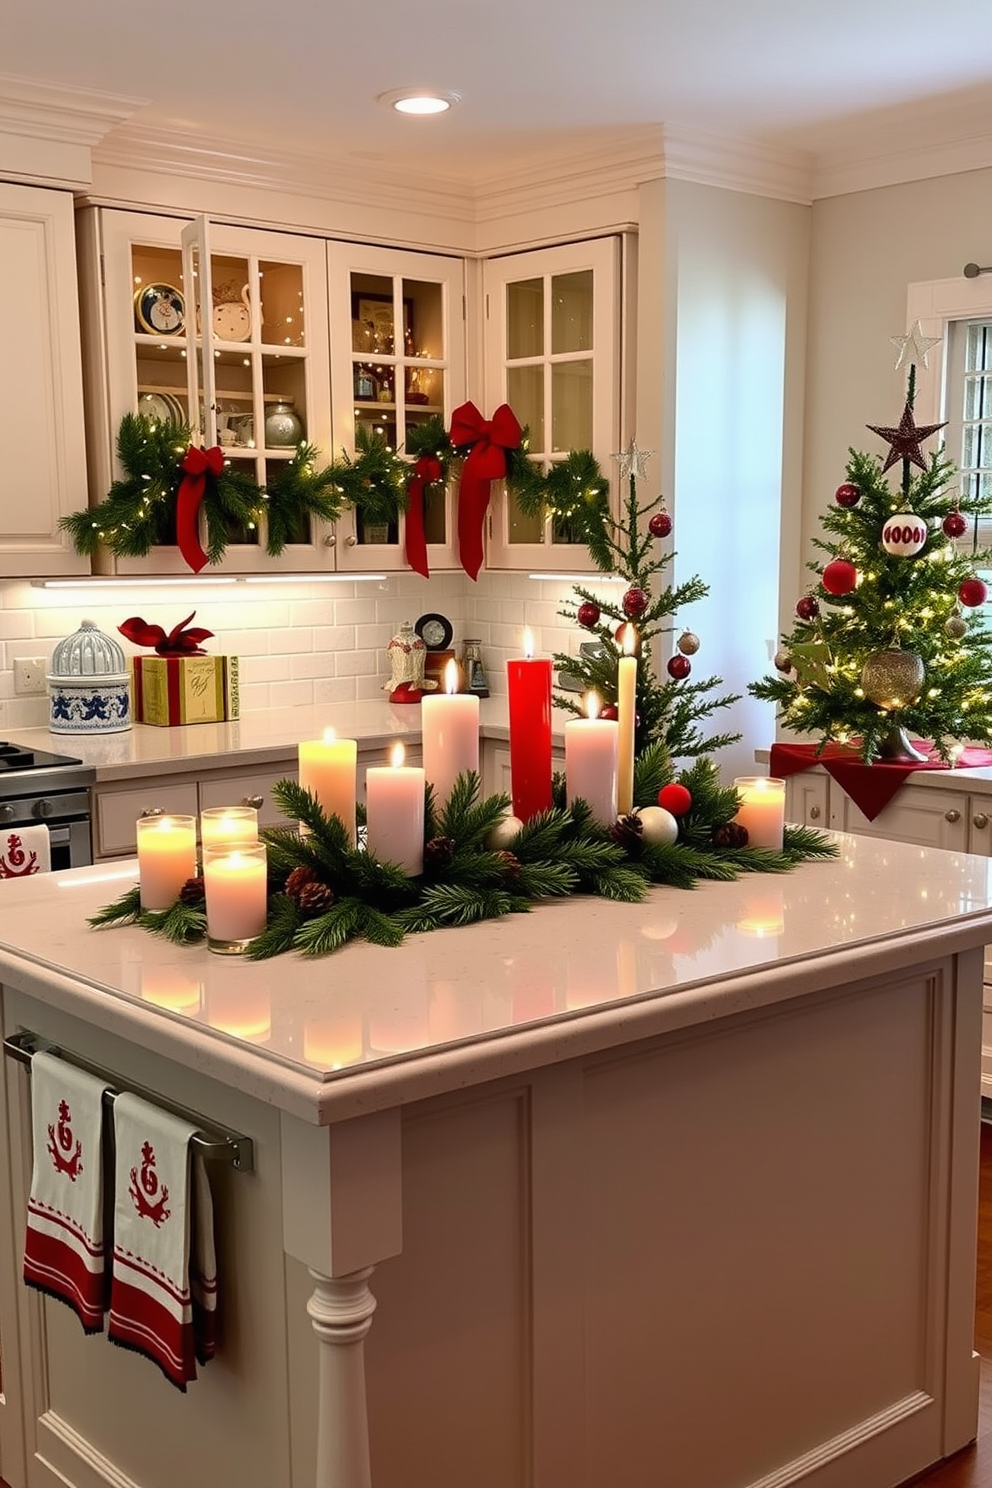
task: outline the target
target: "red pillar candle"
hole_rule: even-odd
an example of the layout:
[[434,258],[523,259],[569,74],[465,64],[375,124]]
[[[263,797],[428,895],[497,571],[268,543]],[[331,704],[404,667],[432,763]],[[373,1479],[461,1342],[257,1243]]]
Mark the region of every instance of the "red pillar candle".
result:
[[551,733],[551,706],[552,664],[550,659],[533,658],[530,631],[525,631],[525,658],[507,662],[511,772],[511,790],[514,815],[524,821],[551,807],[552,746]]

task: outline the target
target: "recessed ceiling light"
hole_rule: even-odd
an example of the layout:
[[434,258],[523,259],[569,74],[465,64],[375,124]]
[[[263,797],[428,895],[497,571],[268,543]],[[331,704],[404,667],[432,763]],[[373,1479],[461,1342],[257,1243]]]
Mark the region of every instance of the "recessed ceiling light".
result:
[[456,92],[448,90],[444,91],[408,88],[394,90],[378,95],[377,101],[399,112],[421,116],[439,114],[447,111],[460,100],[461,95]]

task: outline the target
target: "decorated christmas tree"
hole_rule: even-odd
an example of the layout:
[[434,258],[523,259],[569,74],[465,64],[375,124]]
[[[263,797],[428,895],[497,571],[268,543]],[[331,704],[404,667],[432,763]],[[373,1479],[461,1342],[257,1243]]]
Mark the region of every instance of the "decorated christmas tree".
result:
[[700,640],[689,628],[681,629],[663,681],[656,673],[652,660],[658,638],[673,635],[677,613],[706,596],[709,588],[695,576],[676,586],[661,583],[674,554],[658,545],[671,534],[673,525],[662,495],[643,502],[638,498],[637,481],[644,478],[649,452],[641,451],[633,440],[618,456],[620,480],[626,484],[621,514],[615,518],[605,503],[596,510],[596,521],[586,520],[583,535],[598,569],[624,579],[626,587],[616,600],[581,584],[573,587],[574,599],[565,603],[559,614],[577,623],[598,644],[585,647],[578,657],[556,652],[554,660],[559,671],[572,679],[575,690],[555,693],[556,706],[585,717],[584,695],[594,691],[602,704],[601,716],[616,717],[619,665],[626,640],[637,656],[635,751],[639,756],[649,745],[662,744],[671,759],[700,758],[737,741],[738,733],[704,733],[704,726],[713,713],[737,701],[737,695],[715,695],[722,684],[717,676],[689,681]]
[[[925,456],[921,446],[945,425],[916,425],[914,415],[917,362],[924,364],[934,340],[923,336],[918,321],[908,336],[892,338],[900,353],[895,367],[909,366],[907,396],[898,427],[867,425],[888,447],[885,458],[851,449],[844,479],[820,522],[826,536],[813,539],[825,559],[806,564],[816,578],[796,604],[797,624],[783,639],[774,660],[777,673],[750,685],[751,695],[776,703],[781,724],[797,733],[818,735],[821,748],[831,741],[857,748],[865,762],[927,758],[911,740],[925,741],[946,762],[956,741],[966,739],[986,744],[992,737],[992,637],[979,610],[987,595],[979,573],[992,554],[962,540],[992,506],[992,497],[963,498],[955,483],[956,470],[941,448]],[[901,482],[893,490],[885,476],[892,467],[901,468]]]

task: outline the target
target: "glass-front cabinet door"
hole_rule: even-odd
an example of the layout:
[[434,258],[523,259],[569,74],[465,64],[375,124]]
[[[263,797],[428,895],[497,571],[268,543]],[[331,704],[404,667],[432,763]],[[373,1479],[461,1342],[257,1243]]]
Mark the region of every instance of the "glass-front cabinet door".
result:
[[[592,450],[607,478],[613,480],[610,457],[618,448],[620,421],[620,240],[612,237],[490,259],[484,267],[487,418],[500,403],[507,402],[527,432],[529,456],[546,469],[575,450]],[[562,571],[591,566],[586,549],[572,540],[567,521],[544,514],[524,515],[510,492],[500,491],[491,505],[487,567]]]
[[[100,499],[118,472],[113,450],[121,417],[129,411],[190,424],[194,443],[222,448],[226,462],[265,488],[284,468],[303,439],[317,446],[319,460],[331,460],[326,261],[322,240],[135,213],[90,209],[80,226],[81,260],[98,259],[107,360],[89,411],[91,446],[90,482]],[[280,557],[267,556],[264,520],[258,528],[230,528],[222,571],[320,571],[335,568],[334,533],[304,518]],[[188,573],[177,547],[166,545],[145,559],[108,559],[117,573]]]
[[[363,432],[383,439],[390,448],[406,456],[409,432],[435,416],[449,429],[452,409],[465,400],[464,266],[461,259],[333,242],[328,245],[333,413],[337,456],[354,454]],[[405,568],[405,518],[385,523],[368,521],[360,511],[346,515],[339,523],[338,568],[345,570]],[[452,493],[429,486],[424,497],[424,526],[430,570],[458,566]]]

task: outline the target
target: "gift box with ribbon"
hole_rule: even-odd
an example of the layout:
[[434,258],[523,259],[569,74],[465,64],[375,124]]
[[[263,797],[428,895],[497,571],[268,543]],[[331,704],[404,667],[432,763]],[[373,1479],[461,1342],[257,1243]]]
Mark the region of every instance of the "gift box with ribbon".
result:
[[210,631],[188,626],[195,612],[167,633],[160,626],[148,624],[138,617],[129,618],[119,627],[120,633],[137,645],[152,646],[155,654],[131,658],[133,709],[135,722],[164,727],[233,720],[240,716],[239,691],[239,658],[227,655],[213,656],[206,654],[199,642],[212,636]]

